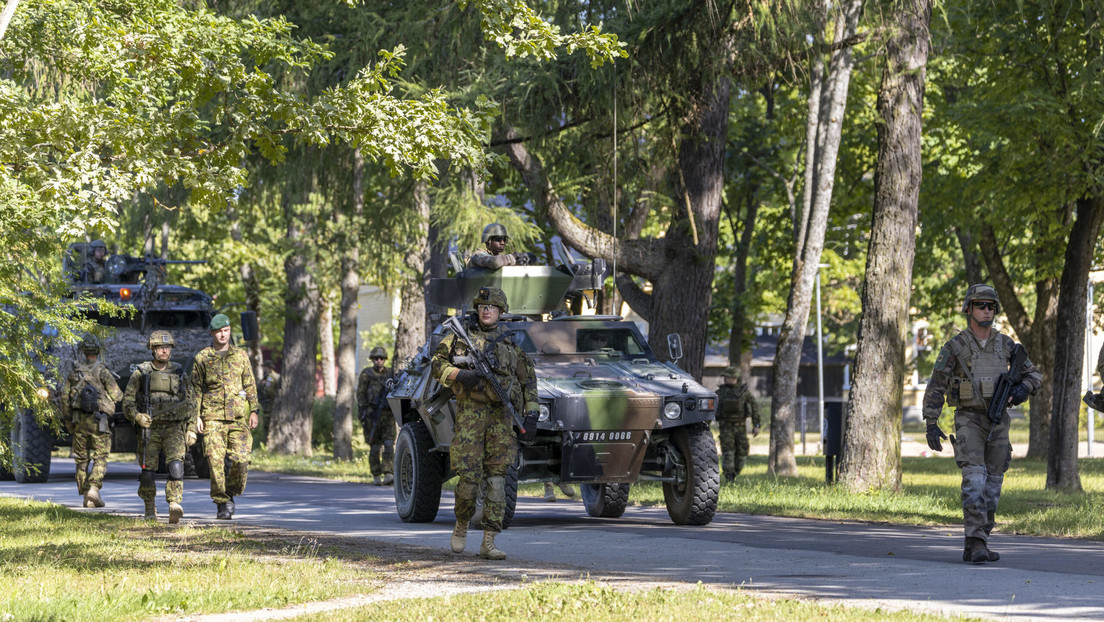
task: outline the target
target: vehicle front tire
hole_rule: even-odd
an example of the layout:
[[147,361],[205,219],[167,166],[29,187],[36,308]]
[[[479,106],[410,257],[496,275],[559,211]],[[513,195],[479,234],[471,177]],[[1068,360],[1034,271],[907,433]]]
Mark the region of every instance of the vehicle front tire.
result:
[[603,484],[584,484],[580,485],[582,501],[589,516],[603,518],[618,518],[622,516],[627,506],[630,484],[624,483],[605,483]]
[[394,472],[395,480],[393,486],[397,513],[403,522],[430,522],[434,520],[438,512],[446,467],[445,454],[431,451],[434,446],[433,439],[424,423],[419,420],[402,426],[395,443]]
[[47,481],[49,477],[53,444],[53,434],[38,423],[32,411],[26,410],[17,414],[14,418],[11,434],[12,464],[12,472],[16,481],[20,483],[42,483]]
[[680,525],[705,525],[710,523],[715,515],[719,491],[719,470],[716,444],[708,425],[699,423],[674,430],[671,435],[671,443],[674,450],[675,467],[674,471],[675,481],[663,483],[664,498],[669,515],[674,523]]

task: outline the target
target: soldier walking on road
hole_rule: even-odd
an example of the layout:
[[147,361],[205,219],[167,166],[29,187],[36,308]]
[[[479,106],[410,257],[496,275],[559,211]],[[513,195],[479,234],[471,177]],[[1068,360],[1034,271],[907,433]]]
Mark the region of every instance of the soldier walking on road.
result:
[[[495,546],[495,536],[501,532],[505,511],[505,478],[517,455],[517,442],[511,417],[486,380],[463,360],[468,354],[467,344],[452,333],[442,339],[432,358],[433,374],[441,384],[452,389],[457,399],[455,434],[450,449],[451,468],[459,477],[455,492],[456,521],[450,544],[456,554],[465,549],[468,522],[475,513],[476,497],[482,481],[486,486],[483,520],[484,537],[479,555],[485,559],[502,560],[507,555]],[[531,360],[512,340],[509,332],[499,326],[499,317],[508,311],[507,298],[500,288],[482,287],[473,301],[478,317],[467,330],[474,346],[489,354],[495,376],[501,386],[507,390],[517,410],[535,418],[537,409],[536,378]]]
[[77,490],[84,498],[83,507],[101,507],[105,505],[99,494],[106,471],[111,444],[110,418],[115,411],[115,404],[124,397],[117,384],[115,376],[98,358],[102,349],[98,340],[90,335],[80,342],[79,348],[86,358],[83,362],[76,363],[66,377],[62,387],[62,415],[72,434],[72,450],[75,461]]
[[1013,387],[999,423],[993,424],[986,414],[999,377],[1008,370],[1016,347],[1024,347],[992,327],[994,317],[1001,309],[996,289],[984,284],[975,284],[968,288],[962,308],[969,326],[949,340],[940,351],[924,396],[923,406],[927,443],[933,451],[942,451],[941,439],[948,438],[937,425],[945,401],[955,409],[954,434],[950,436],[956,462],[962,473],[961,493],[965,536],[963,561],[974,563],[999,560],[999,554],[988,548],[988,539],[993,528],[1004,476],[1010,465],[1012,449],[1009,440],[1010,417],[1006,407],[1021,404],[1041,387],[1042,375],[1027,358],[1023,365],[1021,382]]
[[138,494],[145,504],[145,519],[156,519],[156,489],[154,474],[158,464],[159,453],[164,452],[168,476],[165,488],[165,494],[169,509],[169,524],[177,524],[183,515],[182,501],[185,451],[196,441],[193,407],[188,398],[188,385],[181,365],[170,360],[175,341],[169,331],[159,330],[151,333],[147,344],[152,353],[152,361],[141,363],[129,378],[123,400],[123,413],[139,430],[137,453],[140,471]]
[[509,237],[505,226],[498,223],[492,223],[484,228],[481,239],[486,248],[478,250],[468,259],[468,265],[494,270],[511,265],[531,265],[535,263],[537,257],[532,253],[527,252],[511,253],[504,253],[505,248],[509,241]]
[[387,392],[386,383],[393,376],[385,366],[387,355],[382,347],[374,347],[369,355],[372,365],[364,367],[359,376],[357,387],[358,417],[363,427],[365,442],[370,446],[369,459],[369,466],[374,485],[391,485],[394,479],[393,473],[394,446],[396,435],[396,425],[393,417],[382,412]]
[[229,520],[235,512],[234,498],[241,495],[245,490],[252,445],[252,432],[259,424],[259,405],[251,362],[246,352],[230,344],[231,332],[229,318],[223,314],[216,314],[209,325],[213,344],[195,355],[191,379],[191,392],[196,402],[197,431],[204,435],[204,451],[210,467],[210,495],[217,508],[217,519]]
[[760,429],[760,417],[757,405],[747,384],[739,380],[739,368],[731,365],[722,372],[723,383],[718,389],[717,420],[718,424],[724,476],[726,481],[732,482],[742,470],[749,452],[749,440],[747,434],[746,420],[750,418],[752,422],[752,437],[758,436]]

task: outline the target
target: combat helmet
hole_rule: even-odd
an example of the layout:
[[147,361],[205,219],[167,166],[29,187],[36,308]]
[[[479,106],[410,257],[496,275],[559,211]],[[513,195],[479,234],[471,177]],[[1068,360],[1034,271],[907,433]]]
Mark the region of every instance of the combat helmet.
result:
[[494,287],[481,287],[478,292],[472,303],[475,308],[482,304],[489,304],[498,307],[502,313],[508,312],[508,307],[507,298],[504,292],[500,288]]
[[382,358],[386,360],[388,357],[386,351],[382,347],[378,346],[371,350],[369,355],[369,359]]
[[93,251],[98,248],[104,249],[106,253],[107,247],[104,241],[98,239],[91,242],[89,249]]
[[740,371],[737,366],[730,366],[722,370],[721,377],[740,377]]
[[156,330],[151,333],[148,340],[148,348],[152,351],[155,347],[162,346],[175,346],[175,342],[171,332],[164,330]]
[[968,288],[963,301],[961,312],[965,314],[969,313],[969,309],[972,302],[976,300],[992,300],[996,303],[995,313],[1000,313],[1001,305],[997,291],[992,287],[986,284],[981,283],[972,285]]
[[482,241],[484,244],[492,237],[502,237],[508,240],[509,236],[506,228],[504,225],[497,223],[491,223],[485,227],[482,233]]
[[102,346],[99,340],[95,336],[90,334],[83,338],[79,345],[79,350],[83,353],[89,353],[98,354],[102,351]]

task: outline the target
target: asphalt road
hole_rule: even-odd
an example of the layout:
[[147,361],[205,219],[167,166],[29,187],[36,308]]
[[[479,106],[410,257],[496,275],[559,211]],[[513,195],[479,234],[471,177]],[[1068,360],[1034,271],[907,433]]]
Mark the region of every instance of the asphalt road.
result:
[[[961,563],[962,533],[960,528],[907,527],[865,523],[809,520],[721,513],[708,527],[673,526],[663,508],[629,507],[621,519],[589,519],[580,502],[561,500],[554,504],[531,498],[520,499],[513,526],[498,538],[499,546],[511,556],[506,563],[524,572],[528,562],[575,566],[580,573],[631,579],[699,582],[873,606],[879,605],[938,613],[1024,620],[1104,619],[1104,543],[1086,541],[994,534],[991,545],[1003,555],[998,563],[975,565]],[[437,521],[427,524],[403,524],[396,515],[391,489],[316,478],[253,472],[246,493],[238,499],[234,522],[289,529],[333,533],[404,545],[447,548],[453,520],[451,493],[446,492]],[[79,507],[70,460],[54,459],[49,483],[26,485],[0,481],[1,495],[31,497]],[[136,494],[138,466],[128,463],[111,463],[102,494],[110,511],[140,515],[143,506]],[[186,479],[183,521],[214,522],[215,509],[209,498],[206,480]],[[164,521],[163,476],[158,476],[159,510]],[[478,550],[478,532],[470,533],[467,556]]]

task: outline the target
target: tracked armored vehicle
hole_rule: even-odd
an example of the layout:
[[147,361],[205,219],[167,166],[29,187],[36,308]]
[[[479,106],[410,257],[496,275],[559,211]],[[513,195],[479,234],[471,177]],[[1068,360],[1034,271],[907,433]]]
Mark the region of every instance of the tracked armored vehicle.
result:
[[[507,505],[504,526],[508,526],[514,514],[519,482],[572,482],[580,485],[586,513],[594,517],[618,518],[625,512],[631,484],[642,481],[661,481],[669,515],[676,524],[705,525],[714,517],[719,489],[718,453],[709,426],[715,415],[716,396],[675,365],[658,359],[635,323],[615,316],[570,315],[562,311],[564,299],[576,299],[601,285],[605,266],[599,262],[559,266],[508,266],[494,272],[472,267],[460,272],[455,279],[437,279],[431,285],[427,302],[460,310],[461,317],[480,286],[499,286],[507,295],[511,312],[502,316],[499,323],[513,333],[513,340],[532,358],[538,379],[539,420],[535,440],[519,446],[518,458],[507,479]],[[450,478],[449,448],[454,432],[456,405],[450,391],[432,377],[430,359],[447,330],[442,324],[407,363],[387,397],[400,431],[396,442],[394,492],[398,514],[404,522],[431,522],[438,512],[443,482]],[[671,346],[682,349],[677,335],[670,336]]]
[[[165,283],[165,266],[169,264],[193,264],[202,261],[171,261],[150,256],[140,257],[116,254],[106,258],[102,277],[93,282],[83,270],[91,256],[91,245],[84,243],[70,244],[62,264],[73,296],[85,302],[85,314],[107,329],[100,358],[118,379],[119,388],[123,390],[137,364],[150,360],[148,337],[153,330],[170,330],[176,341],[171,358],[189,372],[194,354],[210,344],[209,323],[214,313],[212,298],[200,290]],[[15,415],[10,433],[13,462],[11,477],[22,483],[45,482],[49,476],[50,456],[54,446],[69,444],[66,434],[57,435],[40,425],[32,411],[23,411]],[[56,345],[59,370],[43,370],[56,409],[61,380],[82,355],[75,345]],[[137,439],[134,427],[123,415],[121,402],[111,416],[112,452],[136,451]],[[207,467],[201,446],[198,442],[190,452],[192,464],[201,477],[207,477]],[[132,314],[117,317],[102,311],[97,305],[102,300],[135,310]]]

